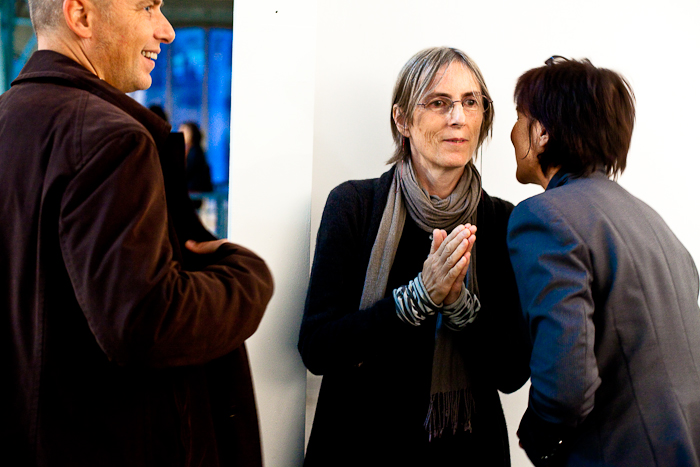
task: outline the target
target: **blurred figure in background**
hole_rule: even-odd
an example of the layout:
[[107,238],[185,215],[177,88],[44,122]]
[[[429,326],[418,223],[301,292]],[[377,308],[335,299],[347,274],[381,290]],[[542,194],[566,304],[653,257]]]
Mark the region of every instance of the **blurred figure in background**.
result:
[[160,105],[156,104],[152,104],[147,108],[154,113],[159,117],[165,121],[169,123],[169,120],[165,111]]
[[209,192],[213,191],[210,172],[210,168],[201,145],[202,135],[197,123],[190,121],[182,124],[178,129],[184,135],[186,156],[186,177],[188,190],[192,192]]

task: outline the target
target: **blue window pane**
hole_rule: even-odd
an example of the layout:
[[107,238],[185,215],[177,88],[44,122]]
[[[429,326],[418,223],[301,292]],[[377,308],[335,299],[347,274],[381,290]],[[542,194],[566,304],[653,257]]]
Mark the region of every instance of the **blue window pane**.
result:
[[232,33],[231,29],[189,27],[176,29],[176,39],[171,45],[161,44],[161,50],[154,70],[151,74],[152,86],[138,99],[147,106],[160,105],[166,112],[175,132],[184,121],[195,121],[203,131],[206,155],[211,169],[212,181],[215,187],[225,188],[228,182],[230,136]]
[[202,106],[203,84],[205,68],[205,31],[201,28],[182,28],[176,30],[176,38],[172,45],[171,61],[172,79],[172,91],[173,105],[171,121],[175,129],[181,124],[187,121],[196,121],[201,127],[202,119]]
[[211,29],[209,39],[208,107],[209,112],[208,145],[208,158],[212,173],[212,181],[215,186],[228,183],[231,97],[232,47],[232,31],[225,29]]

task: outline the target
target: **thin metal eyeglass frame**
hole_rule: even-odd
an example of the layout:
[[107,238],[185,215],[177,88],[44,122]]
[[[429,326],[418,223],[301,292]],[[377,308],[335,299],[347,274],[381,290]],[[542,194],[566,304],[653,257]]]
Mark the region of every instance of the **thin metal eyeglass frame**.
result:
[[[471,113],[478,112],[478,110],[470,110],[465,107],[464,102],[470,98],[476,99],[480,98],[484,100],[482,100],[483,109],[480,112],[485,113],[493,103],[491,99],[487,97],[482,94],[473,94],[472,96],[461,100],[457,100],[453,101],[445,98],[445,100],[449,100],[450,104],[444,112],[437,111],[426,107],[429,103],[419,103],[415,105],[419,106],[423,106],[425,110],[429,110],[440,115],[449,115],[453,111],[454,107],[457,102],[461,103],[462,108],[464,113]],[[487,105],[483,105],[483,102],[487,102]]]

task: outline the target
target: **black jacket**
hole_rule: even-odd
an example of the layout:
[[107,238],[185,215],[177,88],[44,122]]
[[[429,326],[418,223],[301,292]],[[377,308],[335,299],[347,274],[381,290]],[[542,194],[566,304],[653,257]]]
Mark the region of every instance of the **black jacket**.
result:
[[305,462],[305,466],[378,465],[453,465],[472,460],[477,465],[501,466],[510,465],[506,427],[497,390],[511,392],[518,389],[528,378],[528,354],[516,287],[506,245],[506,230],[511,204],[483,193],[477,212],[476,266],[482,309],[476,322],[461,334],[458,341],[467,362],[476,407],[473,413],[474,435],[450,437],[428,444],[423,424],[428,407],[435,327],[435,318],[416,327],[405,324],[396,315],[391,290],[412,280],[421,269],[430,247],[429,235],[418,228],[408,216],[387,285],[387,296],[368,309],[358,310],[367,266],[385,204],[394,169],[378,179],[346,182],[333,190],[328,198],[318,235],[305,312],[300,333],[299,350],[309,371],[324,375]]

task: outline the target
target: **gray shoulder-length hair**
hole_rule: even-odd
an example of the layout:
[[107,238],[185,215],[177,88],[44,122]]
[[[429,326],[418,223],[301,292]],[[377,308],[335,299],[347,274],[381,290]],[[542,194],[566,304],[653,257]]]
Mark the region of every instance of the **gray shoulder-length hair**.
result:
[[[414,55],[404,66],[400,72],[394,88],[392,101],[391,124],[392,135],[395,143],[395,150],[393,156],[386,162],[389,164],[409,159],[411,155],[408,138],[403,136],[397,127],[393,117],[393,106],[397,105],[406,125],[412,124],[415,109],[421,98],[429,91],[438,72],[443,67],[447,67],[454,61],[458,61],[472,71],[480,87],[480,91],[485,98],[491,99],[489,92],[481,72],[475,62],[461,50],[447,47],[433,47],[421,51]],[[492,103],[485,112],[481,126],[477,148],[481,147],[486,138],[491,135],[494,116],[494,108]]]

